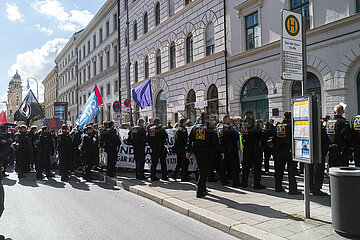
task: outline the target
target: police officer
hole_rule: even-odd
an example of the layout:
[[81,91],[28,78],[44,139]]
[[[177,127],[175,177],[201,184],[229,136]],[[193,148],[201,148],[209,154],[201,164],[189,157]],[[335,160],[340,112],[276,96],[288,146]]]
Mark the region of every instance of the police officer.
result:
[[38,137],[37,130],[38,130],[37,126],[32,126],[29,131],[28,136],[30,142],[31,148],[31,153],[32,153],[30,157],[31,159],[30,163],[32,168],[37,168],[38,163],[37,160],[37,153],[36,148],[34,144],[34,143]]
[[353,140],[354,156],[355,165],[356,167],[360,167],[360,115],[356,115],[351,121],[352,139]]
[[349,122],[342,116],[344,113],[344,109],[342,105],[336,105],[334,108],[334,115],[333,119],[328,121],[325,128],[329,143],[329,167],[345,166],[349,166],[349,156],[348,158],[351,135],[351,130]]
[[140,180],[145,180],[146,178],[144,174],[145,155],[146,139],[146,130],[144,126],[145,122],[143,119],[139,119],[136,126],[132,127],[130,131],[129,132],[129,138],[131,139],[131,143],[133,147],[136,166],[136,178]]
[[243,154],[243,162],[242,187],[248,187],[248,179],[249,173],[251,168],[253,168],[254,178],[254,189],[263,189],[266,187],[260,184],[261,178],[261,165],[262,161],[261,140],[261,136],[262,132],[261,128],[255,124],[253,109],[248,109],[245,114],[244,120],[241,126],[241,132],[243,140],[243,147],[244,145]]
[[58,136],[58,146],[60,167],[61,177],[61,181],[65,181],[69,180],[69,175],[71,167],[72,153],[73,146],[68,127],[67,125],[62,125],[61,129],[61,133]]
[[264,162],[265,174],[268,175],[269,175],[269,164],[270,156],[274,155],[273,154],[274,148],[273,140],[275,131],[274,123],[274,119],[270,119],[270,121],[265,123],[264,129],[265,137],[263,146],[264,150]]
[[152,159],[151,168],[151,180],[154,181],[160,180],[156,177],[156,168],[159,160],[160,158],[162,176],[161,180],[168,180],[167,171],[167,165],[166,161],[167,151],[165,147],[167,138],[168,138],[168,134],[160,123],[160,119],[158,118],[154,118],[153,123],[153,124],[148,130],[147,137],[147,141],[151,149],[151,161]]
[[81,144],[82,140],[82,131],[77,129],[76,129],[72,137],[72,141],[74,152],[74,159],[73,163],[72,170],[75,170],[81,166],[82,166],[82,158],[83,154],[82,153],[79,149],[79,145]]
[[239,171],[240,167],[239,164],[238,145],[239,136],[231,124],[229,115],[225,115],[223,118],[223,124],[220,125],[217,130],[217,134],[219,139],[219,142],[225,154],[225,158],[220,162],[221,175],[220,173],[221,181],[222,185],[228,184],[225,178],[227,163],[229,167],[233,181],[232,187],[236,187],[240,186],[239,177]]
[[14,138],[15,153],[16,159],[16,170],[18,174],[18,178],[24,178],[25,176],[24,171],[25,173],[25,165],[27,161],[27,159],[30,153],[30,143],[28,139],[26,134],[27,132],[27,127],[26,125],[22,125],[19,127],[19,131],[15,133]]
[[39,155],[39,165],[37,170],[36,177],[38,179],[43,179],[43,172],[45,169],[46,176],[48,179],[54,176],[52,174],[50,171],[50,164],[51,166],[50,159],[50,155],[54,154],[54,148],[52,138],[46,126],[43,127],[39,137],[38,147]]
[[276,131],[274,140],[275,146],[275,192],[282,192],[285,190],[282,186],[283,177],[285,169],[285,165],[287,165],[287,169],[289,181],[289,195],[298,195],[302,193],[297,190],[297,184],[295,174],[296,176],[296,163],[292,159],[292,144],[291,111],[285,111],[283,115],[283,122],[276,125],[275,131]]
[[86,164],[84,176],[83,178],[88,181],[91,181],[92,179],[90,175],[91,170],[99,156],[98,157],[97,150],[97,141],[93,136],[93,130],[92,126],[87,126],[84,131],[84,133],[82,136],[82,151],[84,155],[85,159],[85,166]]
[[[0,219],[4,210],[4,204],[5,196],[2,180],[2,174],[1,174],[4,170],[4,168],[2,163],[0,160]],[[0,240],[4,240],[6,238],[2,235],[0,235]],[[1,152],[0,154],[4,154],[4,152]]]
[[205,197],[207,193],[206,186],[206,182],[209,172],[209,160],[211,157],[211,149],[216,149],[221,152],[222,159],[224,159],[224,151],[219,144],[216,132],[210,124],[211,122],[207,114],[203,112],[200,117],[199,122],[196,126],[191,129],[189,136],[187,151],[187,158],[189,159],[192,153],[195,155],[196,160],[198,164],[199,172],[199,177],[197,185],[197,190],[196,197],[201,198]]
[[105,151],[107,154],[108,158],[107,167],[107,171],[106,175],[110,177],[114,177],[115,175],[114,173],[117,160],[118,149],[121,144],[121,141],[117,131],[116,132],[115,126],[113,121],[109,121],[108,124],[108,129],[102,132],[102,134],[101,138],[105,145],[104,147]]
[[176,181],[178,173],[181,168],[181,181],[188,181],[188,169],[189,161],[186,157],[186,150],[188,138],[188,133],[186,127],[185,128],[186,119],[182,118],[178,121],[179,125],[174,130],[174,141],[175,141],[174,145],[173,150],[177,156],[177,163],[175,168],[173,172],[173,177]]

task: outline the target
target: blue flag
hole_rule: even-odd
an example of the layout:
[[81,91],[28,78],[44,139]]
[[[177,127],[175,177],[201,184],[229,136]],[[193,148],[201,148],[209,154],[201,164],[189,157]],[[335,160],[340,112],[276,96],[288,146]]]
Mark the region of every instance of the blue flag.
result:
[[89,97],[86,103],[82,113],[76,121],[76,123],[78,130],[84,129],[100,112],[99,103],[98,98],[95,91],[93,91],[91,95]]
[[149,80],[131,90],[132,91],[132,95],[134,100],[138,106],[142,109],[143,109],[148,106],[152,106],[152,99],[151,84],[151,80]]

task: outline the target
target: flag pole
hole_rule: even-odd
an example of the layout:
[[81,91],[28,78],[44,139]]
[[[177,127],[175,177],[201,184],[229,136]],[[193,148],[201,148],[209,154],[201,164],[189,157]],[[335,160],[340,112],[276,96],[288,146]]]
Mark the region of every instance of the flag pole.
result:
[[[127,37],[127,74],[126,80],[127,90],[127,97],[130,101],[131,103],[131,93],[130,76],[130,47],[129,30],[129,8],[130,7],[126,6],[127,12],[127,20],[126,25],[127,23],[127,33],[126,31]],[[129,120],[131,124],[133,124],[132,109],[131,105],[130,103],[129,116]],[[124,2],[127,3],[127,1]]]

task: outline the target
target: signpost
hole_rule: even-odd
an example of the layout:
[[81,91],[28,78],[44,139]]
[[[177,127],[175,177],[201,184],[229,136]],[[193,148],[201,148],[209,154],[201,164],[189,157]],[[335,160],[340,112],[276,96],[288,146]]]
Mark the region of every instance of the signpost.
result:
[[124,104],[125,107],[130,107],[131,103],[132,102],[128,99],[125,99]]
[[118,101],[114,101],[113,105],[113,109],[115,113],[119,112],[120,110],[120,102]]

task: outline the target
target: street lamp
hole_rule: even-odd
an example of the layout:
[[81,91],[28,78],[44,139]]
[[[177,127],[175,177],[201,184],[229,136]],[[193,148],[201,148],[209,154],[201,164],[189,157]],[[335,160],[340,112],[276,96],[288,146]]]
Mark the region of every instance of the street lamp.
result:
[[32,77],[28,77],[27,80],[27,89],[30,89],[29,79],[32,79],[36,81],[37,87],[37,99],[39,102],[38,88],[38,82],[36,78]]

